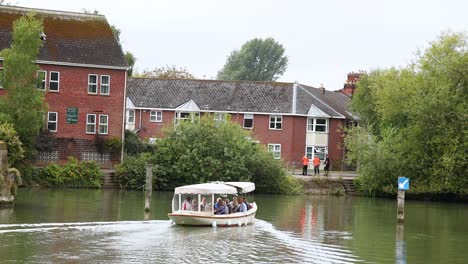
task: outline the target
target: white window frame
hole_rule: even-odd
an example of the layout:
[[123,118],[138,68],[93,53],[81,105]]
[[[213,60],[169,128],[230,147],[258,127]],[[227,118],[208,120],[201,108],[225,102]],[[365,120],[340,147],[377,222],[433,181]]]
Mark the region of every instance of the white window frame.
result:
[[[127,120],[127,124],[135,124],[135,110],[131,109],[132,110],[128,110]],[[133,121],[130,121],[130,117],[133,117]],[[132,112],[133,114],[133,115],[131,114]]]
[[[315,118],[309,117],[307,120],[307,131],[310,132],[324,133],[328,133],[328,119],[324,118]],[[317,126],[324,127],[325,127],[325,131],[317,131]],[[317,120],[325,120],[325,124],[317,124]]]
[[[98,82],[99,76],[96,74],[88,74],[88,84],[87,88],[88,94],[97,94],[98,92]],[[90,82],[90,78],[91,76],[95,76],[96,78],[96,83],[92,83]],[[93,92],[90,92],[90,85],[95,85],[95,90],[97,91]]]
[[[317,155],[320,159],[320,156],[324,156],[319,160],[323,161],[328,153],[328,146],[313,145],[309,145],[307,146],[306,147],[305,152],[307,156],[309,159],[313,159],[316,156],[316,153],[323,153],[323,155]],[[318,151],[319,149],[323,150],[325,150],[320,152]],[[310,152],[309,150],[310,148]]]
[[[96,134],[96,114],[87,114],[86,117],[86,134]],[[88,122],[88,117],[91,117],[89,116],[94,116],[94,123],[92,123]],[[88,131],[88,125],[93,125],[93,131]]]
[[[100,78],[100,94],[103,95],[110,95],[111,78],[110,75],[101,75]],[[103,84],[103,77],[108,77],[108,84]],[[107,85],[107,93],[104,93],[103,90],[103,86],[106,87]]]
[[[272,130],[282,130],[282,119],[283,121],[282,115],[270,115],[269,120],[269,129]],[[280,128],[277,128],[277,126],[279,123]],[[272,123],[272,118],[274,118],[273,122]],[[272,129],[272,125],[273,123],[273,127]]]
[[[254,125],[254,115],[252,114],[244,114],[243,128],[246,129],[253,129]],[[252,120],[252,124],[251,127],[246,127],[245,125],[245,121],[248,120]]]
[[44,78],[41,82],[41,85],[43,82],[43,89],[42,86],[41,87],[37,87],[37,83],[36,86],[37,89],[45,91],[47,87],[47,71],[39,70],[37,72],[37,79],[40,77],[39,73],[44,73]]
[[[60,88],[60,72],[56,71],[50,71],[49,74],[49,83],[48,88],[49,86],[49,92],[59,92]],[[51,83],[57,83],[57,88],[56,90],[52,90],[51,87]],[[58,78],[56,79],[58,80],[52,80],[52,73],[57,73]]]
[[152,110],[150,112],[150,122],[162,122],[162,111]]
[[[191,112],[177,111],[179,112],[175,112],[175,116],[174,120],[175,124],[179,124],[181,120],[188,120],[192,122],[194,122],[196,119],[197,117],[199,120],[200,116],[200,113],[198,112]],[[188,117],[180,118],[181,114],[188,114]]]
[[[281,144],[268,144],[268,151],[271,153],[273,153],[274,159],[281,159]],[[278,146],[278,151],[277,149]]]
[[[100,114],[99,116],[98,123],[98,133],[100,134],[107,135],[109,131],[109,115],[104,114]],[[101,117],[106,117],[106,123],[101,123]],[[105,127],[105,132],[101,132],[101,127]]]
[[[58,130],[58,112],[48,112],[47,119],[47,128],[49,132],[57,132]],[[49,127],[49,123],[51,123],[55,124],[55,130],[50,130]],[[55,114],[55,121],[51,121],[50,116],[51,114]]]
[[152,137],[148,138],[148,144],[156,144],[157,140],[159,140],[159,138],[155,137]]

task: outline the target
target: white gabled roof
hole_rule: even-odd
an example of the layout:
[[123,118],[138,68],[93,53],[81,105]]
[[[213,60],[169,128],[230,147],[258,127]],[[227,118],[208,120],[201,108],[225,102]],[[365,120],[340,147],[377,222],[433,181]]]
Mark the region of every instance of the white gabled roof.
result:
[[200,110],[199,106],[195,103],[193,99],[190,99],[189,101],[177,107],[176,110],[183,110],[193,112],[200,111]]
[[250,182],[212,182],[214,183],[209,183],[189,185],[179,187],[175,188],[174,194],[229,194],[246,193],[255,190],[255,184]]
[[319,117],[330,118],[331,116],[326,113],[319,108],[313,104],[312,103],[308,111],[308,116]]
[[127,110],[129,108],[135,108],[135,106],[131,99],[128,97],[126,99],[126,106]]

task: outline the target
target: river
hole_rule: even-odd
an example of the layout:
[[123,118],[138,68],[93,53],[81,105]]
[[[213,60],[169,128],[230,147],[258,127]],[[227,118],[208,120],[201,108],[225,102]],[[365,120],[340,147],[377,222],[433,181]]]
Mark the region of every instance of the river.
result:
[[258,203],[257,220],[254,225],[243,227],[220,228],[206,227],[185,227],[172,225],[167,218],[173,193],[154,191],[150,216],[144,216],[144,196],[143,191],[21,188],[17,197],[15,209],[0,209],[0,263],[7,263],[316,263],[468,263],[468,205],[418,201],[406,201],[404,228],[396,229],[396,200],[372,199],[356,197],[255,195],[249,199]]

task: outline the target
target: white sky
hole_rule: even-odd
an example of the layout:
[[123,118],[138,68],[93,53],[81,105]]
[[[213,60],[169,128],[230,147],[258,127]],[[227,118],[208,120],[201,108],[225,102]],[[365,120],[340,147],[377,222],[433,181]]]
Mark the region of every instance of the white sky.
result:
[[87,0],[72,1],[58,0],[9,0],[19,6],[80,12],[84,8],[88,10],[97,10],[106,16],[109,22],[122,30],[121,41],[125,50],[131,51],[137,58],[136,66],[138,71],[168,65],[183,66],[199,78],[214,78],[223,65],[230,52],[254,37],[273,37],[285,47],[289,62],[288,70],[279,81],[293,82],[297,80],[301,83],[318,87],[322,82],[328,90],[340,89],[345,81],[347,72],[405,65],[412,60],[417,49],[426,47],[428,42],[433,40],[443,31],[468,31],[468,1],[445,0],[441,1],[429,0],[308,0],[157,0],[153,1]]

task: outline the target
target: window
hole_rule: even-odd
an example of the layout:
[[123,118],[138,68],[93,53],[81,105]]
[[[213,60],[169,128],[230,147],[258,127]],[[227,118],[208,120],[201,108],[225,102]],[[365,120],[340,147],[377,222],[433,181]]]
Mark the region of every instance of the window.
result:
[[268,144],[268,148],[269,152],[273,153],[274,158],[276,159],[280,159],[281,157],[281,144]]
[[272,116],[270,116],[270,129],[279,130],[283,129],[282,128],[282,116],[276,115]]
[[322,119],[308,118],[308,123],[307,130],[311,132],[327,132],[327,119]]
[[50,72],[49,81],[49,91],[59,92],[59,84],[60,74],[61,73],[52,71]]
[[244,114],[244,120],[243,127],[248,129],[252,129],[253,128],[254,116],[253,114]]
[[86,125],[86,133],[89,134],[95,134],[96,132],[96,114],[87,114]]
[[157,142],[158,138],[153,137],[149,137],[151,138],[148,138],[148,143],[151,144],[155,144]]
[[97,94],[97,86],[98,76],[95,74],[89,74],[88,77],[88,93],[91,94]]
[[99,115],[99,134],[108,134],[108,115]]
[[183,121],[192,121],[192,122],[199,119],[200,115],[198,112],[193,113],[187,112],[176,112],[175,123],[176,124],[178,124]]
[[57,127],[58,113],[56,112],[48,112],[47,127],[50,132],[57,132]]
[[215,112],[214,117],[215,124],[219,124],[225,121],[226,120],[225,115],[226,114],[220,113],[216,113]]
[[128,124],[135,124],[135,110],[128,110],[127,121]]
[[36,88],[39,89],[45,90],[46,88],[46,82],[47,72],[45,71],[38,71],[37,74],[37,81]]
[[150,111],[150,122],[162,122],[162,111]]
[[328,151],[327,147],[321,146],[307,146],[306,149],[306,154],[309,159],[311,159],[315,156],[318,156],[322,161],[325,160],[326,155],[328,152]]
[[110,93],[110,76],[108,75],[101,75],[100,91],[101,95],[109,95]]

